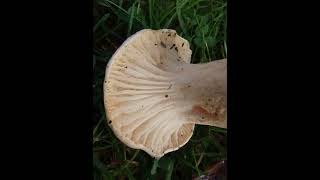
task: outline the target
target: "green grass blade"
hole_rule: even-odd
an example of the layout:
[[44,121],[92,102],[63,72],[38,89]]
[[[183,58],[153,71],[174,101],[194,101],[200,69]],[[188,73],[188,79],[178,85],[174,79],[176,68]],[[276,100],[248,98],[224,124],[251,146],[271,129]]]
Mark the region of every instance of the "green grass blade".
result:
[[[205,58],[208,59],[211,61],[212,60],[210,54],[210,53],[207,42],[205,38],[205,31],[208,31],[209,28],[208,25],[203,26],[208,28],[200,28],[201,36],[202,40],[205,44],[206,50],[207,50],[207,56],[209,56]],[[195,18],[198,26],[200,27],[200,23],[197,16]],[[202,54],[206,54],[206,53],[204,53]]]
[[199,4],[200,2],[205,1],[207,0],[195,0],[197,1],[193,1],[190,5],[186,7],[186,9],[190,9]]
[[[161,18],[159,22],[160,24],[172,13],[176,10],[176,7],[172,7],[172,9],[164,14]],[[175,13],[176,15],[176,12]]]
[[139,153],[140,151],[141,150],[136,150],[134,155],[133,156],[130,160],[131,161],[133,161]]
[[132,5],[130,15],[129,26],[128,24],[129,28],[128,26],[127,36],[129,36],[131,32],[133,20],[134,19],[135,5],[134,3],[133,6]]
[[99,28],[102,23],[103,23],[109,18],[110,14],[108,14],[110,13],[106,14],[100,18],[96,24],[93,29],[93,33],[94,32]]
[[123,148],[124,160],[127,160],[126,153],[126,145],[123,144]]
[[156,174],[158,166],[159,160],[160,159],[154,159],[153,164],[153,166],[151,170],[151,175],[152,175]]
[[179,23],[182,30],[184,34],[187,34],[187,28],[186,30],[185,24],[182,17],[181,12],[181,8],[184,6],[179,6],[178,1],[178,0],[177,1],[177,2],[176,6],[177,4],[176,11],[178,18]]
[[125,169],[127,173],[126,174],[129,180],[135,180],[135,178],[134,178],[132,173],[130,169],[127,167],[125,167]]
[[171,17],[166,23],[164,26],[164,28],[169,28],[170,25],[174,17],[175,18],[177,15],[175,12]]
[[167,170],[165,179],[167,180],[171,180],[171,177],[174,165],[174,161],[172,160],[171,160],[167,168]]
[[93,131],[93,137],[95,135],[99,127],[102,122],[102,121],[104,118],[105,117],[101,117],[98,122]]
[[93,151],[99,151],[107,149],[112,148],[112,145],[105,145],[107,146],[99,147],[93,147]]
[[181,162],[185,165],[195,170],[197,170],[197,168],[191,164],[191,163],[187,161],[182,159]]
[[198,168],[196,159],[194,151],[194,149],[192,149],[192,154],[194,161],[196,170],[198,174],[198,176],[201,176],[201,173],[199,169]]
[[[125,14],[126,18],[122,17],[124,21],[127,21],[127,17],[130,17],[130,14],[127,12],[129,11],[127,11],[118,5],[113,2],[109,0],[100,0],[99,3],[101,5],[109,8],[116,14],[120,17],[121,17],[119,11],[118,11],[111,6],[110,5],[110,4],[117,8],[118,9],[123,13]],[[144,23],[139,19],[135,17],[134,19],[138,22],[143,25]]]
[[126,14],[128,15],[128,12],[124,9],[118,5],[113,2],[109,0],[100,0],[99,2],[101,5],[109,7],[109,5],[105,3],[113,4],[112,5],[116,7]]
[[95,42],[98,42],[106,37],[111,33],[113,35],[117,34],[113,31],[115,31],[120,28],[123,24],[124,23],[120,23],[114,27],[113,30],[109,30],[100,36],[96,38]]
[[148,5],[149,9],[149,27],[151,27],[152,29],[153,25],[153,13],[152,9],[153,5],[153,0],[148,0],[148,3],[149,7]]

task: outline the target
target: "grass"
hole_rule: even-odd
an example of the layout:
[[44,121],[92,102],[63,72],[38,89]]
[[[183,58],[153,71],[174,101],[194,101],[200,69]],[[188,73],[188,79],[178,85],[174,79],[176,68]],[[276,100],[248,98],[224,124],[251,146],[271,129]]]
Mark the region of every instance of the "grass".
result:
[[227,160],[226,143],[227,131],[222,129],[206,126],[196,126],[194,134],[190,141],[184,146],[177,151],[172,152],[166,155],[158,161],[155,160],[142,150],[136,150],[127,147],[118,140],[108,126],[104,110],[102,88],[105,70],[108,61],[112,55],[127,37],[140,30],[146,28],[158,29],[165,28],[175,29],[178,34],[189,41],[193,52],[192,57],[192,63],[203,63],[218,59],[226,58],[227,54],[226,40],[227,36],[226,32],[227,24],[226,18],[227,8],[227,4],[226,0],[178,0],[174,1],[170,0],[146,0],[142,1],[118,0],[94,0],[94,25],[93,25],[94,37],[93,72],[94,70],[93,91],[94,95],[93,110],[93,175],[95,180],[114,179],[190,179],[201,175],[205,175],[209,166],[221,160]]

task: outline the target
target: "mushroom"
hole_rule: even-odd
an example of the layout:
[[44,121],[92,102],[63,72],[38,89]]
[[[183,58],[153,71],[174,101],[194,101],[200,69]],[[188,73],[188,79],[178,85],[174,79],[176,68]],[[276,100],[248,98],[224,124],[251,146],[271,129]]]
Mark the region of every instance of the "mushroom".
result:
[[148,29],[144,29],[129,37],[114,54],[107,65],[104,86],[104,103],[109,125],[117,137],[128,146],[135,149],[142,149],[150,155],[158,159],[167,153],[174,151],[185,145],[191,137],[194,130],[195,124],[215,126],[222,128],[227,128],[227,59],[217,60],[203,64],[190,64],[192,51],[190,49],[188,41],[177,35],[176,30],[166,29],[154,30]]

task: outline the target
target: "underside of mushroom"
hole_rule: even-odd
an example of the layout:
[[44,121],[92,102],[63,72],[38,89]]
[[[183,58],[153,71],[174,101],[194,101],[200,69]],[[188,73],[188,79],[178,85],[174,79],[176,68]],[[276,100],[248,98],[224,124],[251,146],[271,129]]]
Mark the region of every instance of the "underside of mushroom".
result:
[[178,36],[174,30],[153,30],[147,29],[138,32],[125,41],[113,56],[107,66],[106,76],[104,86],[104,99],[106,111],[110,126],[118,138],[130,147],[143,150],[152,156],[158,158],[169,152],[176,150],[187,143],[192,136],[195,124],[209,125],[223,128],[227,128],[227,59],[213,61],[205,64],[190,64],[191,52],[188,41]]

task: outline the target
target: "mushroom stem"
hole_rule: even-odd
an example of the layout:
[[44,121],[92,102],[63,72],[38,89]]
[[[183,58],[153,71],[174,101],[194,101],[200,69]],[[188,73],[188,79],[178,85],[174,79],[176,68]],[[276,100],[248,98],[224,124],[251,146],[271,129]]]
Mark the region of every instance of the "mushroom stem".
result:
[[203,64],[183,64],[183,72],[179,76],[177,82],[178,86],[183,97],[184,104],[187,104],[187,111],[185,112],[191,122],[198,124],[215,126],[223,128],[227,128],[227,112],[226,114],[227,106],[227,59],[222,59]]

